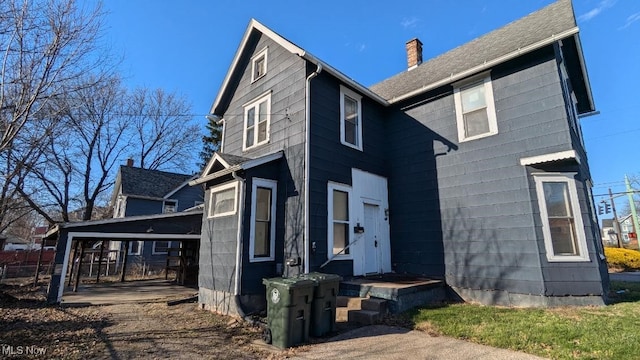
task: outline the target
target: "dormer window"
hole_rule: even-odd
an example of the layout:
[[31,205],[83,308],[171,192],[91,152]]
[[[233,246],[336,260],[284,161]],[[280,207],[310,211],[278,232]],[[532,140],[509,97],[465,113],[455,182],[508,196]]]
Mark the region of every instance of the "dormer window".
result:
[[266,74],[267,70],[267,52],[268,48],[265,48],[252,58],[252,82],[254,82],[261,78]]

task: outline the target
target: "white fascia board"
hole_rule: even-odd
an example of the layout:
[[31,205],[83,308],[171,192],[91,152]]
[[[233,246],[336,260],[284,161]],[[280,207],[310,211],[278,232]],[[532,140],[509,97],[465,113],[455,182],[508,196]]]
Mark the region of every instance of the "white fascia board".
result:
[[591,112],[595,112],[595,105],[592,92],[587,70],[581,43],[579,33],[575,33],[574,37],[580,65],[583,76],[587,94]]
[[555,42],[576,34],[580,31],[578,27],[574,27],[559,34],[555,35],[522,48],[519,48],[495,59],[486,61],[482,64],[456,74],[451,74],[450,77],[434,82],[395,98],[390,99],[388,103],[393,104],[423,93],[441,86],[446,85],[485,70],[487,70],[497,65],[525,54],[549,45]]
[[246,170],[255,167],[279,159],[283,157],[283,153],[282,151],[278,151],[276,152],[271,154],[265,155],[255,159],[247,161],[241,164],[240,165],[241,169]]
[[574,159],[578,164],[582,163],[580,158],[575,150],[568,150],[566,151],[546,154],[535,156],[523,158],[520,159],[520,165],[525,166],[538,164],[562,160],[570,159]]
[[231,173],[240,170],[245,170],[270,162],[278,159],[283,157],[283,151],[279,150],[279,151],[269,154],[260,157],[255,159],[249,160],[241,164],[230,167],[207,175],[203,177],[198,178],[189,182],[189,186],[195,186]]
[[189,183],[190,186],[193,186],[204,183],[206,182],[220,177],[231,173],[235,171],[241,170],[241,167],[238,165],[232,167],[221,170],[196,179],[190,182]]
[[330,65],[325,63],[308,52],[304,52],[302,56],[305,59],[315,64],[316,65],[320,64],[324,70],[336,77],[341,81],[346,84],[352,87],[362,94],[363,94],[384,106],[388,106],[390,103],[386,100],[370,90],[344,74]]
[[223,94],[224,94],[242,54],[249,38],[254,29],[262,33],[270,38],[279,45],[288,51],[301,57],[317,65],[321,64],[323,68],[343,82],[354,88],[380,104],[387,107],[390,103],[364,86],[358,83],[338,70],[327,64],[293,43],[254,19],[252,19],[249,24],[240,44],[233,59],[232,63],[223,81],[222,85],[214,102],[210,110],[211,115],[215,113],[215,109],[219,106]]
[[304,50],[292,43],[254,19],[251,19],[233,59],[230,67],[223,81],[222,85],[214,102],[209,112],[213,114],[218,106],[225,91],[238,64],[250,36],[254,29],[259,31],[269,37],[281,46],[292,53],[302,56],[304,54]]
[[209,173],[213,167],[215,163],[215,162],[219,162],[221,164],[226,168],[229,168],[230,166],[218,153],[214,153],[214,156],[211,158],[202,172],[202,175],[199,177],[205,177],[203,176],[209,175]]

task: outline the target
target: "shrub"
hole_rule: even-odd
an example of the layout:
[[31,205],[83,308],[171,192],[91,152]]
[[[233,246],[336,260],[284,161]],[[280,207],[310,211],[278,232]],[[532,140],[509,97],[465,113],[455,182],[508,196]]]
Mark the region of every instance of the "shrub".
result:
[[640,270],[640,251],[621,248],[605,248],[605,254],[609,267],[617,268],[621,268],[625,270]]

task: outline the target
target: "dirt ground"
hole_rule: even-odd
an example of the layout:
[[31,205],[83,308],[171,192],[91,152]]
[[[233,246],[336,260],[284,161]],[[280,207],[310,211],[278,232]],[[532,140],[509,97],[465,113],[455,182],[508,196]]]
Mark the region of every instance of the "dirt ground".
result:
[[261,329],[233,319],[197,309],[195,302],[167,307],[166,301],[134,304],[65,308],[58,306],[47,306],[44,302],[43,286],[34,289],[31,285],[1,284],[0,289],[0,358],[131,359],[141,358],[149,359],[280,359],[288,357],[299,351],[304,351],[304,346],[295,350],[279,351],[260,342]]

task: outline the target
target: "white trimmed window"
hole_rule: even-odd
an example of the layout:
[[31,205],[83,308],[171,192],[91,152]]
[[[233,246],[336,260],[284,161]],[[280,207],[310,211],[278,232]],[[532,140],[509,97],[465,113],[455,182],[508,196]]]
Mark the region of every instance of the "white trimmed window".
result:
[[167,254],[170,243],[169,241],[154,241],[153,243],[152,250],[152,254],[154,255]]
[[143,242],[141,241],[131,241],[130,240],[129,245],[128,255],[142,255]]
[[347,88],[341,85],[340,88],[340,139],[342,144],[362,151],[362,131],[361,96]]
[[463,142],[498,134],[498,129],[492,86],[491,77],[486,74],[483,78],[463,81],[454,85],[454,98],[459,142]]
[[268,142],[269,138],[271,101],[271,94],[270,92],[244,106],[244,127],[243,150],[247,150],[257,146]]
[[177,201],[173,200],[165,200],[163,206],[163,213],[175,213],[177,210]]
[[347,246],[351,243],[350,218],[351,187],[342,184],[332,183],[328,183],[328,253],[329,258],[334,256],[337,258],[351,258],[350,252]]
[[275,250],[275,223],[277,182],[273,180],[254,178],[252,184],[251,218],[250,241],[250,261],[254,262],[263,261],[273,261]]
[[254,82],[266,75],[267,69],[267,60],[268,48],[264,48],[252,58],[252,77],[251,81]]
[[571,175],[559,174],[548,175],[544,174],[534,174],[538,201],[540,209],[547,259],[554,262],[569,261],[589,261],[586,240],[575,182]]
[[237,200],[236,202],[238,184],[237,182],[234,182],[212,188],[210,194],[208,217],[211,218],[226,216],[235,214],[237,207]]

